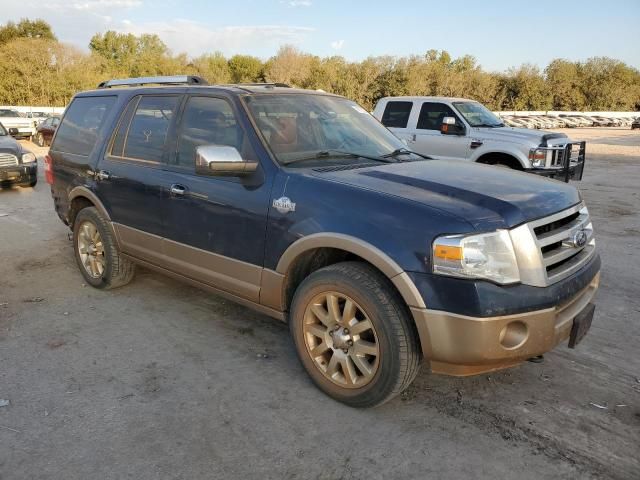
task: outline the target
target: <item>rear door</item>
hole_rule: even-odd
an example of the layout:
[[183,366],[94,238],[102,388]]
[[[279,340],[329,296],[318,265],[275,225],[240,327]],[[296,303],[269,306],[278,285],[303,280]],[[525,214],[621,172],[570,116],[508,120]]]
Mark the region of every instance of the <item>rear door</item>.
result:
[[110,214],[120,241],[123,251],[143,260],[158,263],[162,261],[163,210],[167,196],[166,186],[170,181],[171,173],[165,169],[169,155],[172,150],[176,115],[183,97],[176,94],[168,95],[139,95],[132,99],[121,116],[107,151],[98,168],[97,192]]
[[381,123],[387,127],[391,131],[399,138],[408,142],[411,140],[412,136],[410,129],[409,121],[413,107],[414,102],[410,100],[390,100],[385,105],[384,110],[380,119]]
[[442,121],[446,117],[454,117],[459,125],[464,125],[459,116],[446,104],[439,102],[423,102],[418,111],[414,112],[410,121],[411,127],[408,132],[410,136],[410,148],[420,153],[425,154],[437,159],[454,160],[466,159],[470,151],[470,141],[468,135],[442,135],[441,130]]
[[164,248],[167,268],[244,298],[257,302],[265,247],[265,236],[270,193],[262,165],[250,176],[244,177],[199,175],[195,173],[195,148],[201,145],[220,145],[235,147],[245,160],[258,160],[250,136],[254,133],[241,125],[240,114],[231,101],[223,96],[192,95],[187,99],[177,132],[177,149],[168,167],[173,171],[172,179],[163,186],[172,192],[165,203],[165,237]]

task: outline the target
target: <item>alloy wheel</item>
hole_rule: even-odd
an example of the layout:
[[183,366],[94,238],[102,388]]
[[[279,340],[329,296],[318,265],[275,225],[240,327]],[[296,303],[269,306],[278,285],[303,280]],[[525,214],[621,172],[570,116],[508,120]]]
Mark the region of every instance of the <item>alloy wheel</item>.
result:
[[307,352],[320,372],[330,381],[344,388],[360,388],[372,381],[378,369],[380,356],[380,349],[377,335],[374,326],[365,311],[350,296],[337,292],[326,292],[315,296],[305,309],[303,331],[304,340]]
[[100,233],[96,227],[92,222],[86,221],[80,225],[78,232],[77,247],[81,262],[87,273],[94,278],[101,278],[105,270],[106,262],[103,242]]

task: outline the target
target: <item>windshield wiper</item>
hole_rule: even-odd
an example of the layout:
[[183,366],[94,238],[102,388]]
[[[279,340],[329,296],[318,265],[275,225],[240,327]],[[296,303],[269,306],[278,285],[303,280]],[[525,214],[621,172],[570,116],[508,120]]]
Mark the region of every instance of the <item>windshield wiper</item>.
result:
[[299,162],[308,161],[317,159],[330,157],[337,158],[361,158],[386,163],[396,163],[393,161],[388,159],[388,158],[372,156],[355,152],[344,151],[333,149],[328,149],[319,151],[313,155],[281,161],[280,164],[287,165]]
[[383,155],[382,154],[382,158],[391,158],[395,157],[399,155],[408,154],[413,154],[418,156],[424,159],[432,159],[431,157],[424,155],[414,151],[412,151],[406,148],[399,148],[387,154]]

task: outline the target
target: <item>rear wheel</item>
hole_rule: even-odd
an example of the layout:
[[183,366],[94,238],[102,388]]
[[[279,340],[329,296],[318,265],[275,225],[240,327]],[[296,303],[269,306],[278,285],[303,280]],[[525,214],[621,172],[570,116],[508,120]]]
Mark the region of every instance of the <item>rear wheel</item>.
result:
[[356,262],[344,262],[318,270],[305,279],[296,291],[291,308],[290,327],[299,358],[315,384],[325,393],[337,400],[354,407],[372,407],[386,402],[405,389],[414,379],[419,369],[421,358],[415,327],[401,299],[388,279],[368,264]]
[[79,268],[87,283],[97,288],[110,289],[125,285],[133,279],[135,272],[135,265],[121,256],[111,230],[105,219],[101,216],[95,207],[86,207],[79,212],[74,223],[73,234],[75,255]]

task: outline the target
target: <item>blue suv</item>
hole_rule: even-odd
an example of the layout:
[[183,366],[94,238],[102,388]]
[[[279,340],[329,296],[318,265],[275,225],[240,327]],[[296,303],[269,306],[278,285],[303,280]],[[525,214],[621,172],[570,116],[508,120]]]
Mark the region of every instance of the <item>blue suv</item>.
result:
[[208,86],[200,77],[179,76],[113,80],[75,96],[62,118],[44,165],[58,215],[72,230],[76,260],[87,283],[106,290],[129,283],[138,264],[231,299],[289,323],[298,357],[317,386],[331,397],[358,408],[378,405],[398,394],[414,380],[424,357],[433,373],[466,376],[508,367],[539,355],[568,340],[571,348],[583,338],[591,323],[600,267],[590,217],[579,193],[572,185],[485,165],[433,160],[407,150],[404,144],[358,104],[340,96],[270,84]]

